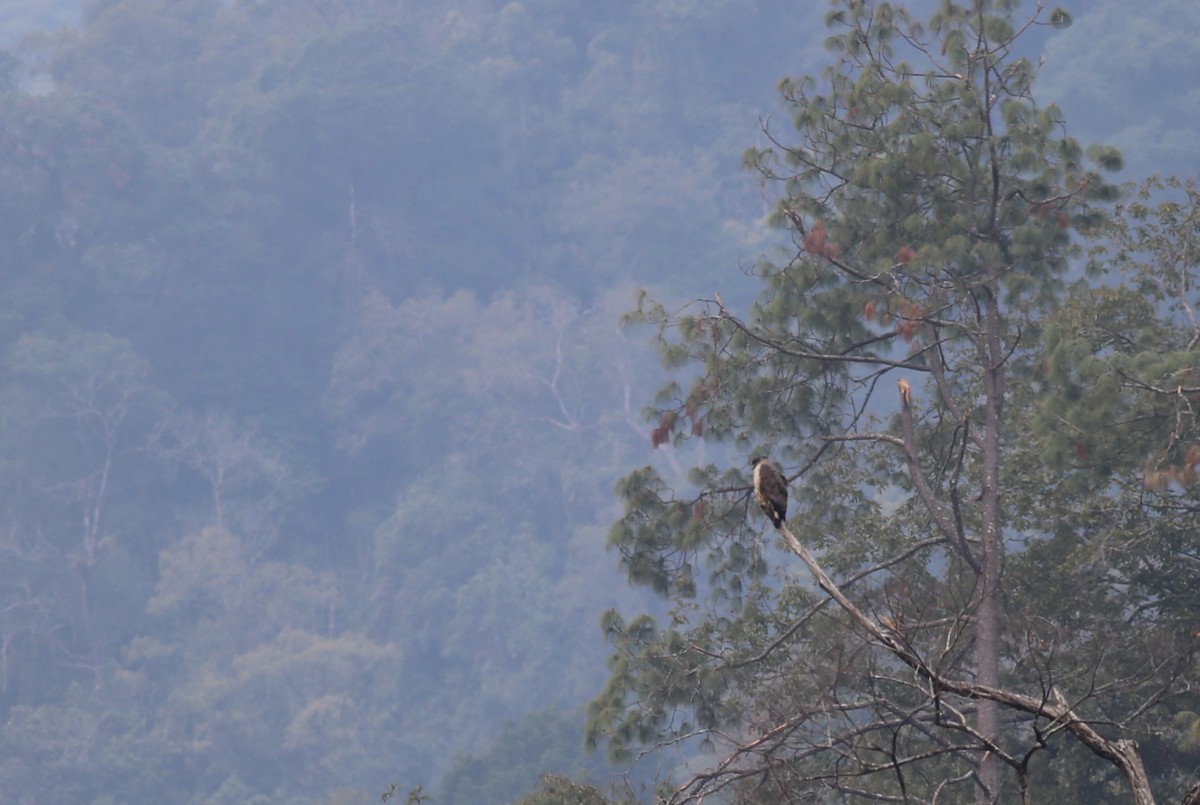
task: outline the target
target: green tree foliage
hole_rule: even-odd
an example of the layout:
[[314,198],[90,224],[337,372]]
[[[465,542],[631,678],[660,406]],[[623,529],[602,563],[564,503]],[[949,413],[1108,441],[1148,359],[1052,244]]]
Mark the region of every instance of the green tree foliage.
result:
[[[1133,739],[1157,731],[1188,688],[1193,639],[1163,604],[1174,582],[1155,573],[1191,510],[1166,518],[1138,497],[1112,495],[1118,468],[1137,484],[1141,471],[1106,457],[1108,474],[1060,473],[1044,462],[1079,430],[1118,443],[1124,457],[1151,427],[1130,407],[1117,373],[1083,396],[1116,347],[1105,328],[1115,321],[1132,341],[1153,345],[1173,294],[1132,294],[1089,311],[1103,345],[1062,337],[1088,308],[1068,304],[1078,237],[1100,235],[1116,191],[1101,175],[1122,163],[1113,149],[1082,146],[1064,133],[1061,113],[1033,96],[1035,65],[1020,54],[1020,37],[1037,25],[1067,25],[1066,13],[1036,8],[1024,19],[1010,2],[945,2],[923,23],[895,3],[837,0],[827,17],[834,64],[818,77],[787,79],[779,87],[796,131],[748,153],[746,162],[780,190],[774,221],[792,234],[795,248],[755,268],[763,289],[744,317],[718,294],[674,315],[646,299],[635,316],[659,323],[665,363],[684,375],[659,393],[655,443],[728,442],[744,457],[773,453],[793,481],[790,523],[775,546],[763,540],[748,488],[748,467],[697,466],[679,490],[650,468],[634,471],[618,486],[627,509],[609,536],[632,581],[652,587],[676,604],[669,622],[607,614],[604,625],[614,646],[608,686],[592,704],[591,738],[621,755],[636,748],[699,740],[720,758],[681,783],[675,800],[698,801],[720,790],[743,802],[811,802],[818,792],[919,801],[1033,801],[1048,792],[1152,802],[1148,766],[1161,792],[1177,791],[1185,779],[1136,749]],[[1146,355],[1154,388],[1190,359]],[[1129,552],[1105,555],[1094,541],[1104,522]],[[1160,431],[1181,390],[1158,399]],[[1147,587],[1139,593],[1124,562],[1140,563]],[[1130,235],[1118,253],[1143,255],[1147,244]],[[820,589],[811,586],[781,547],[800,557]],[[1155,542],[1157,559],[1132,550],[1139,539]],[[1044,752],[1061,748],[1070,764],[1043,762]],[[1179,249],[1188,241],[1163,235],[1162,249]],[[1081,415],[1062,429],[1061,404]],[[1113,289],[1092,285],[1101,301]],[[1159,432],[1158,450],[1174,446]]]
[[[376,590],[372,624],[412,658],[403,678],[414,699],[403,715],[405,733],[419,736],[434,755],[453,751],[439,725],[482,713],[489,719],[516,720],[528,700],[564,708],[590,694],[588,679],[602,660],[601,648],[576,626],[627,595],[594,571],[602,562],[602,528],[586,515],[611,501],[611,482],[628,453],[631,430],[622,406],[638,374],[631,366],[635,352],[612,324],[622,302],[618,294],[585,311],[560,290],[544,286],[483,301],[468,292],[391,302],[378,292],[364,298],[356,328],[337,357],[326,398],[347,448],[362,460],[383,452],[412,480],[392,494],[391,511],[372,530],[371,552],[363,559]],[[483,734],[458,749],[483,754],[492,741]],[[449,681],[460,693],[452,698],[433,695]],[[541,768],[522,778],[530,786]]]
[[162,553],[159,582],[148,602],[148,632],[129,641],[119,656],[106,657],[94,683],[105,695],[96,702],[82,685],[73,686],[66,700],[47,707],[17,706],[0,732],[0,741],[13,748],[0,768],[11,796],[34,799],[46,790],[48,771],[65,782],[53,787],[54,796],[100,801],[107,792],[118,791],[132,801],[150,801],[168,787],[195,791],[182,801],[207,803],[210,792],[220,801],[250,801],[250,792],[267,793],[275,802],[299,790],[332,791],[386,775],[391,763],[375,753],[380,746],[397,746],[389,735],[391,711],[367,703],[393,699],[402,659],[395,647],[374,642],[361,633],[338,627],[344,606],[332,575],[281,562],[256,562],[242,539],[212,526],[189,536]]
[[159,464],[148,452],[169,400],[150,382],[148,365],[122,340],[103,333],[70,331],[58,335],[41,332],[24,333],[9,350],[2,365],[6,383],[0,390],[0,410],[5,436],[0,455],[0,481],[4,488],[3,589],[2,646],[20,646],[1,667],[7,703],[40,701],[56,688],[38,669],[48,656],[71,657],[72,677],[99,673],[104,657],[130,635],[123,617],[153,582],[146,558],[154,546],[135,530],[135,524],[153,522],[134,513],[142,495],[132,490]]
[[538,788],[535,792],[515,801],[516,805],[614,805],[617,801],[610,798],[595,786],[582,783],[557,775],[547,774],[540,779]]
[[[30,37],[0,57],[0,730],[0,792],[15,801],[161,803],[165,792],[184,802],[352,802],[376,796],[390,783],[438,797],[438,778],[463,756],[483,778],[555,761],[543,742],[519,740],[524,756],[498,750],[504,724],[548,707],[572,714],[601,681],[603,645],[584,625],[601,609],[655,607],[614,577],[601,535],[614,514],[612,482],[651,448],[629,405],[650,385],[639,343],[614,326],[632,277],[688,295],[712,287],[716,271],[778,236],[760,225],[757,199],[734,182],[736,149],[750,138],[756,98],[787,65],[807,64],[820,29],[786,0],[564,4],[551,0],[291,0],[91,0],[0,5],[0,21],[79,11],[75,26]],[[740,566],[772,584],[756,554],[733,548],[711,568],[731,580]],[[654,463],[673,484],[688,458],[659,451]],[[699,410],[677,412],[676,430],[708,427]],[[891,501],[903,499],[901,481],[875,487]],[[660,578],[662,567],[646,561],[643,578]],[[569,732],[566,715],[546,735]]]
[[[1074,286],[1046,325],[1042,391],[1034,424],[1050,482],[1069,491],[1071,506],[1061,506],[1051,537],[1029,556],[1029,562],[1066,561],[1084,570],[1073,582],[1086,606],[1049,601],[1072,629],[1101,613],[1110,621],[1151,637],[1133,641],[1124,655],[1129,676],[1144,675],[1156,664],[1168,667],[1194,652],[1197,597],[1195,467],[1199,459],[1194,408],[1197,334],[1194,293],[1200,194],[1191,181],[1150,179],[1130,195],[1108,227],[1106,245],[1093,256],[1104,282]],[[1186,700],[1172,703],[1178,714],[1133,728],[1151,764],[1159,775],[1186,781],[1188,765],[1196,763],[1194,703]],[[1130,642],[1130,632],[1109,628],[1094,633],[1109,649]],[[1113,695],[1135,701],[1137,689]]]
[[[528,715],[519,723],[510,723],[499,733],[494,744],[482,754],[459,758],[447,773],[438,800],[446,805],[466,805],[483,802],[572,803],[605,805],[610,802],[597,787],[576,782],[580,779],[607,777],[603,759],[585,751],[579,736],[579,714],[552,710],[543,710]],[[540,782],[541,791],[521,798]]]
[[65,32],[70,42],[60,48],[50,70],[54,79],[83,93],[100,95],[111,99],[132,121],[143,135],[150,134],[152,142],[180,146],[192,140],[201,126],[212,85],[196,67],[221,5],[215,0],[195,0],[166,4],[152,0],[90,3],[85,15],[85,25]]

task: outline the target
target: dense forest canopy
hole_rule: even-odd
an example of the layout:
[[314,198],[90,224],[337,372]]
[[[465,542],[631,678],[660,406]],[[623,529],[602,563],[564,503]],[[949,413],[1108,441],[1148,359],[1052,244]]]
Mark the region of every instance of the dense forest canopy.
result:
[[[760,290],[761,256],[795,253],[774,185],[738,168],[745,148],[767,149],[794,112],[783,77],[819,73],[827,64],[826,0],[596,3],[400,0],[93,0],[0,4],[0,466],[0,788],[14,802],[374,802],[390,785],[423,786],[442,803],[510,802],[529,792],[543,771],[600,783],[627,770],[583,751],[584,704],[604,687],[606,649],[597,620],[607,610],[684,617],[623,577],[604,543],[622,508],[613,483],[643,464],[680,491],[697,482],[690,465],[745,463],[744,444],[721,443],[711,421],[678,420],[709,438],[658,447],[642,411],[662,383],[651,331],[619,324],[647,288],[669,307],[718,289],[731,310],[747,310]],[[1078,2],[1071,29],[1034,32],[1047,97],[1066,109],[1073,136],[1121,145],[1132,174],[1192,172],[1197,111],[1185,87],[1161,78],[1194,73],[1193,48],[1163,48],[1195,23],[1190,3],[1147,1],[1132,27],[1119,0]],[[1050,360],[1112,348],[1078,335],[1081,303],[1065,306]],[[1114,252],[1131,267],[1172,233],[1139,230],[1132,210]],[[1166,305],[1167,280],[1147,269],[1135,295],[1104,300],[1112,311]],[[1106,410],[1083,392],[1103,361],[1067,378],[1074,415]],[[681,780],[677,753],[642,760],[631,779]],[[533,798],[601,796],[563,777],[548,777]],[[1100,37],[1129,69],[1094,54]],[[1046,458],[1062,462],[1078,444],[1063,442]],[[1183,474],[1187,450],[1162,466]],[[1187,591],[1186,565],[1170,582]],[[911,3],[922,18],[939,4]],[[697,575],[702,595],[720,588]]]

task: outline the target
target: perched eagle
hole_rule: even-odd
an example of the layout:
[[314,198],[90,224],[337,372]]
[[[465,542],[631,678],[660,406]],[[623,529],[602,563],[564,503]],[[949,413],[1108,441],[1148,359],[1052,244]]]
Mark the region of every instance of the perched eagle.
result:
[[775,462],[763,457],[754,457],[751,462],[753,468],[754,494],[757,501],[774,526],[779,529],[786,518],[788,495],[787,481],[780,468]]

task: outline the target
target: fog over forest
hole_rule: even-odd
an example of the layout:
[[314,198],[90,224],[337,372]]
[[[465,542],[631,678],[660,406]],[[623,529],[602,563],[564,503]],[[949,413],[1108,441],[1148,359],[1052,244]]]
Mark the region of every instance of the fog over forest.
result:
[[[654,446],[656,392],[674,379],[685,385],[700,371],[694,364],[664,369],[651,326],[621,323],[645,291],[671,311],[716,291],[731,309],[747,310],[760,290],[758,260],[796,250],[774,214],[780,191],[741,163],[792,118],[776,90],[784,76],[818,75],[828,64],[825,0],[659,0],[570,3],[553,0],[0,0],[0,455],[0,801],[19,803],[368,803],[421,786],[433,805],[500,805],[528,795],[545,772],[603,786],[621,780],[646,799],[655,781],[677,782],[704,748],[696,741],[616,764],[584,745],[587,708],[611,676],[602,613],[671,615],[672,603],[631,582],[607,540],[624,507],[613,486],[648,465],[680,491],[697,484],[691,466],[749,467],[745,443],[689,438]],[[1070,28],[1034,31],[1038,102],[1061,106],[1071,137],[1121,148],[1125,166],[1114,182],[1200,172],[1200,6],[1189,0],[1123,0],[1061,0],[1075,18]]]

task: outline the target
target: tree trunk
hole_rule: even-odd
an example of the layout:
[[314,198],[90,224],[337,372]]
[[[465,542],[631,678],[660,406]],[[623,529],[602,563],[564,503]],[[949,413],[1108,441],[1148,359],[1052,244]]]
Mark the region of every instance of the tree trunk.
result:
[[[982,551],[979,562],[978,605],[975,615],[975,663],[978,683],[991,688],[999,688],[999,661],[1003,613],[999,590],[1003,548],[999,498],[1001,465],[1001,431],[1005,390],[1004,364],[1006,356],[1001,336],[1003,321],[996,295],[992,293],[985,304],[982,352],[984,363],[985,422],[982,449]],[[1000,799],[1002,769],[999,758],[990,752],[982,757],[979,773],[983,788],[977,792],[976,802],[982,805],[990,805]],[[977,728],[987,740],[998,743],[1000,738],[999,706],[995,701],[979,701]]]

